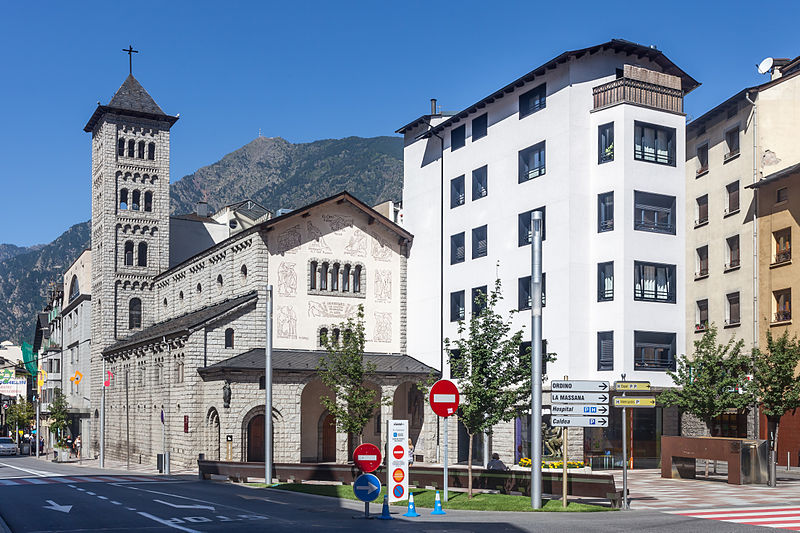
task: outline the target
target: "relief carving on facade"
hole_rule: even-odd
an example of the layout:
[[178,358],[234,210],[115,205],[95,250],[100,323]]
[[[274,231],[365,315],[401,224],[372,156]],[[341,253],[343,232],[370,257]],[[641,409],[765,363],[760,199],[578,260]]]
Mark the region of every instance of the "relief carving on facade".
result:
[[346,319],[355,316],[357,305],[341,302],[316,302],[312,301],[308,303],[308,316],[333,319]]
[[345,248],[345,252],[352,256],[361,257],[366,257],[367,251],[367,235],[359,229],[355,228]]
[[373,233],[372,250],[371,252],[373,257],[376,261],[390,262],[392,257],[392,249],[377,235]]
[[328,223],[332,231],[337,235],[342,235],[344,229],[353,225],[353,218],[340,215],[323,215],[322,218],[324,221]]
[[296,263],[285,262],[281,262],[279,266],[278,275],[278,295],[288,297],[295,297],[297,294],[297,289],[298,277],[295,269]]
[[375,278],[375,300],[378,302],[387,303],[391,302],[392,292],[392,285],[391,270],[382,270],[380,269],[375,272],[374,280]]
[[278,306],[277,321],[277,338],[296,339],[297,337],[297,317],[294,309],[290,306]]
[[290,228],[278,235],[277,241],[278,247],[278,253],[297,253],[297,248],[302,244],[302,237],[300,231],[300,225],[298,224]]
[[310,239],[309,246],[309,250],[313,253],[328,254],[332,253],[331,249],[325,241],[324,237],[320,229],[315,226],[312,222],[308,221],[307,226],[308,235]]
[[392,314],[389,312],[375,312],[375,319],[374,342],[391,342],[392,338]]

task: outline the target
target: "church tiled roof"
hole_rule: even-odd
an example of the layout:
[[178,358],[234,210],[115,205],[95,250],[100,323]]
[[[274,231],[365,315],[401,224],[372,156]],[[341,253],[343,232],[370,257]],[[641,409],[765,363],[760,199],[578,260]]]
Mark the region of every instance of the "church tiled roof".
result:
[[[201,376],[205,380],[221,379],[227,371],[263,371],[265,364],[265,348],[255,348],[205,368],[197,369]],[[386,374],[417,374],[426,375],[439,372],[408,355],[390,354],[364,353],[364,360],[375,364],[377,373]],[[272,370],[293,371],[309,371],[316,372],[321,358],[328,353],[323,350],[303,350],[273,349]]]
[[91,132],[105,113],[116,113],[131,116],[169,122],[171,126],[177,121],[178,117],[168,115],[156,104],[154,100],[133,75],[129,75],[112,98],[108,105],[99,104],[92,116],[84,128],[85,132]]

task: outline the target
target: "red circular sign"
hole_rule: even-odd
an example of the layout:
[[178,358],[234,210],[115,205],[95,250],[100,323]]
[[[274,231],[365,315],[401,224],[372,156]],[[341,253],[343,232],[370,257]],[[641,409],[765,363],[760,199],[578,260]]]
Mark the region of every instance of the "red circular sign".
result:
[[429,394],[431,407],[435,414],[442,417],[448,417],[456,413],[459,403],[459,393],[455,384],[448,380],[438,380],[432,387]]
[[353,457],[356,465],[359,469],[366,473],[373,472],[381,465],[382,457],[379,448],[373,444],[369,443],[365,443],[358,446],[354,451]]
[[396,468],[398,469],[395,469],[392,476],[395,482],[400,484],[403,480],[405,476],[404,471],[400,468]]
[[402,459],[406,452],[404,447],[401,445],[396,445],[393,449],[393,456],[397,459]]

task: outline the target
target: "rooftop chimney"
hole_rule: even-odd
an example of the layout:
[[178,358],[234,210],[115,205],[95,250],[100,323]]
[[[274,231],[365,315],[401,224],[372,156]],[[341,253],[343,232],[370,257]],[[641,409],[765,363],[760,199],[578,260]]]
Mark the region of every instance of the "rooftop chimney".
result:
[[207,202],[203,201],[200,201],[196,203],[196,214],[201,217],[208,217],[208,206]]
[[431,115],[436,115],[437,113],[437,99],[433,98],[430,100],[431,104]]

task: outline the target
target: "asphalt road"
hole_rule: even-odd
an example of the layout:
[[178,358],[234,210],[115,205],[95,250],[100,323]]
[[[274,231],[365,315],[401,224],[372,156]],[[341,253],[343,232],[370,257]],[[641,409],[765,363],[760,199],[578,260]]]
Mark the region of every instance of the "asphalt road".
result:
[[[431,516],[428,509],[420,509],[421,518],[404,518],[399,508],[392,508],[394,520],[388,521],[352,518],[363,515],[363,504],[269,489],[255,489],[234,484],[203,481],[191,478],[143,476],[41,462],[30,458],[0,458],[0,532],[4,521],[13,533],[129,531],[197,532],[238,530],[279,532],[326,531],[411,531],[451,533],[460,532],[512,532],[545,531],[554,533],[583,531],[604,532],[636,531],[725,532],[765,531],[758,528],[647,511],[592,513],[516,513],[448,511],[446,516]],[[380,514],[381,506],[373,503],[371,513]]]

